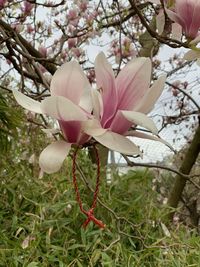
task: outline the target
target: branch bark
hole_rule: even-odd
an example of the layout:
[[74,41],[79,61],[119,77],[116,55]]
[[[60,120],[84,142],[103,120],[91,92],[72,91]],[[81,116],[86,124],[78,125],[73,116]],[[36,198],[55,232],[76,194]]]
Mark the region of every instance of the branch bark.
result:
[[[189,148],[188,149],[185,155],[185,157],[179,170],[182,173],[188,175],[191,171],[191,170],[195,163],[200,151],[200,124],[199,124]],[[180,176],[181,175],[176,175],[175,179],[175,183],[170,193],[168,201],[168,204],[170,207],[177,208],[178,204],[180,200],[187,181],[186,177]],[[170,218],[172,218],[174,213],[175,212],[171,212],[170,214]]]
[[55,64],[48,61],[47,59],[43,60],[42,59],[44,58],[42,54],[37,50],[27,41],[18,33],[16,33],[12,27],[1,19],[0,20],[0,27],[1,27],[7,32],[8,36],[13,37],[17,34],[17,38],[18,37],[20,41],[30,54],[35,60],[40,62],[40,64],[41,64],[53,75],[56,70],[56,68]]

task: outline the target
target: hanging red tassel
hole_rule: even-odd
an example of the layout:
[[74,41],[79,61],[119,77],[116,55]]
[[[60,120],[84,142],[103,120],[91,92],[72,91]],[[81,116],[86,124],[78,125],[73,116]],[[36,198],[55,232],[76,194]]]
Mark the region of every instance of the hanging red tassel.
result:
[[95,145],[94,146],[95,153],[96,155],[97,166],[97,170],[96,187],[93,196],[93,200],[91,208],[87,211],[83,209],[82,201],[80,195],[80,193],[78,187],[76,176],[76,161],[77,153],[79,148],[78,148],[74,151],[73,158],[72,173],[73,177],[73,181],[76,197],[78,203],[80,208],[81,212],[87,216],[87,218],[85,222],[83,223],[83,227],[86,228],[88,224],[92,221],[99,227],[101,228],[105,228],[105,224],[100,220],[97,219],[94,215],[94,210],[96,206],[99,189],[100,179],[100,162],[99,158],[98,151]]

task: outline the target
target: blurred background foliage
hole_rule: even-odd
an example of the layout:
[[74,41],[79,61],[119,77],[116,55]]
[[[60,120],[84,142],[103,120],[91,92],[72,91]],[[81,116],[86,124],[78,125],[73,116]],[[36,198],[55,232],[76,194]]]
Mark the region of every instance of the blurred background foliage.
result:
[[[40,129],[41,118],[35,115],[30,120],[30,114],[25,113],[13,103],[11,97],[1,99],[1,124],[8,134],[5,140],[9,145],[1,156],[0,172],[1,180],[0,223],[0,266],[5,267],[25,266],[36,267],[93,266],[141,266],[148,267],[200,266],[200,240],[197,230],[190,225],[177,221],[169,224],[166,218],[168,209],[159,198],[161,185],[155,185],[155,173],[146,169],[131,169],[127,174],[121,175],[116,171],[112,176],[111,183],[107,182],[106,177],[102,177],[98,204],[95,213],[96,217],[101,220],[107,225],[106,229],[101,230],[91,223],[85,231],[81,226],[85,219],[79,210],[75,197],[71,173],[71,159],[67,160],[60,171],[52,175],[41,174],[38,165],[38,156],[41,151],[50,141]],[[77,176],[82,199],[86,210],[90,206],[92,199],[92,191],[88,188],[94,188],[96,175],[95,165],[92,164],[87,151],[79,151]],[[173,177],[162,174],[166,189],[172,181]],[[14,116],[13,122],[9,124],[9,120]]]

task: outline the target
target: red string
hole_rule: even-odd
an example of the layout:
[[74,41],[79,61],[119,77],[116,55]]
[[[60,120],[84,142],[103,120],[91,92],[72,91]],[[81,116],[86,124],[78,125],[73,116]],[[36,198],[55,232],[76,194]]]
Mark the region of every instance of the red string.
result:
[[78,203],[80,208],[81,212],[87,216],[87,218],[85,222],[83,223],[83,227],[86,228],[88,224],[92,221],[101,228],[105,228],[105,226],[102,221],[97,219],[94,215],[94,209],[96,206],[99,189],[100,179],[100,161],[98,153],[98,151],[95,145],[94,144],[94,149],[96,157],[97,165],[97,174],[96,185],[95,190],[93,196],[93,200],[91,208],[87,211],[83,209],[82,201],[80,195],[80,193],[78,187],[76,176],[76,163],[77,153],[79,148],[77,147],[78,148],[74,151],[73,158],[73,162],[72,169],[73,181],[76,197]]

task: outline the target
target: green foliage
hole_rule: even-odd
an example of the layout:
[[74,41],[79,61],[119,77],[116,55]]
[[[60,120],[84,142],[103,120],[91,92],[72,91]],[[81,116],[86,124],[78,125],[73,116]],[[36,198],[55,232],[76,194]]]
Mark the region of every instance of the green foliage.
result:
[[[107,226],[106,230],[100,230],[91,223],[85,231],[81,226],[86,218],[80,212],[76,202],[71,178],[70,167],[66,172],[65,165],[59,173],[52,175],[45,175],[41,180],[33,173],[33,167],[24,161],[20,165],[9,167],[3,175],[1,181],[0,224],[0,265],[9,267],[22,266],[34,267],[39,266],[79,266],[117,266],[142,266],[146,267],[169,266],[200,266],[199,248],[199,238],[195,231],[191,231],[182,225],[179,225],[179,229],[170,228],[171,237],[166,236],[161,226],[162,219],[165,213],[164,209],[158,206],[156,199],[156,193],[151,190],[152,174],[148,171],[132,171],[121,177],[116,174],[110,186],[102,179],[100,195],[102,202],[113,211],[110,211],[98,203],[96,214],[97,218],[102,219]],[[83,151],[79,157],[80,166],[86,170],[85,174],[90,184],[95,178],[95,170]],[[87,209],[92,197],[91,193],[83,183],[79,180],[81,195]]]
[[[37,124],[29,124],[21,117],[23,123],[18,132],[18,140],[12,139],[12,146],[2,158],[2,163],[0,167],[0,190],[1,194],[0,211],[0,267],[64,267],[68,266],[81,267],[94,266],[101,267],[115,267],[136,266],[153,267],[200,266],[200,258],[199,254],[200,244],[198,234],[182,224],[169,226],[165,220],[166,209],[157,202],[157,193],[151,189],[153,176],[149,170],[139,170],[131,171],[126,175],[121,176],[117,174],[113,175],[111,184],[107,183],[105,177],[102,177],[100,192],[101,203],[98,203],[95,213],[96,217],[104,222],[108,226],[103,231],[91,223],[86,230],[82,229],[82,224],[86,218],[80,211],[75,197],[71,173],[71,160],[66,161],[61,171],[52,175],[45,175],[39,179],[39,170],[37,160],[31,163],[29,159],[34,154],[37,158],[42,149],[50,142],[42,132]],[[95,167],[88,156],[87,151],[80,151],[78,157],[78,163],[83,175],[76,171],[81,195],[85,209],[89,209],[92,199],[92,193],[83,181],[83,176],[94,189],[96,173]],[[39,116],[33,119],[39,122]],[[170,233],[166,231],[166,226]]]
[[11,137],[16,136],[17,132],[16,129],[20,124],[20,112],[14,107],[13,106],[13,100],[11,96],[0,91],[0,151],[3,152],[7,152],[11,145]]

